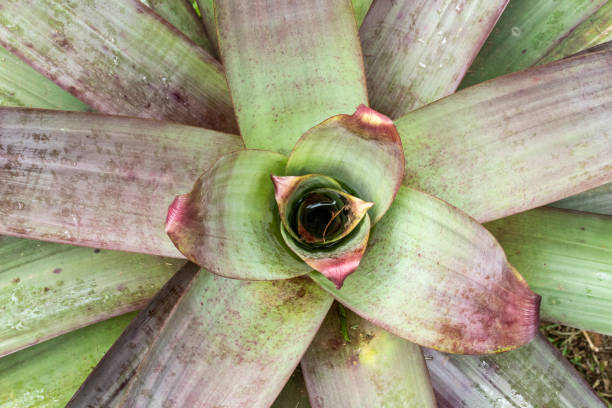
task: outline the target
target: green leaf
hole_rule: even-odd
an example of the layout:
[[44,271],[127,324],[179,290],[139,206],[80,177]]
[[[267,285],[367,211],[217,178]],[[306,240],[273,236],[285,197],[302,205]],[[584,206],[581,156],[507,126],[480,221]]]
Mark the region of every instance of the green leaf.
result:
[[219,50],[216,24],[215,17],[214,0],[196,0],[200,11],[202,20],[209,39],[209,41],[213,49],[212,55],[219,56]]
[[158,121],[72,112],[63,112],[8,108],[0,108],[0,121],[0,234],[97,247],[177,257],[181,257],[163,231],[167,207],[176,193],[187,190],[196,178],[222,154],[242,148],[240,137],[199,128]]
[[337,290],[319,274],[312,273],[311,277],[339,301],[362,317],[394,334],[421,345],[455,353],[480,354],[509,350],[525,344],[537,333],[539,297],[532,292],[519,274],[507,261],[503,251],[493,236],[474,220],[445,202],[418,191],[402,187],[389,211],[372,232],[368,249],[357,271],[347,278],[342,289]]
[[271,408],[311,408],[309,398],[304,380],[299,364],[272,405]]
[[548,321],[555,321],[571,326],[612,335],[612,322],[610,318],[612,307],[612,228],[612,216],[599,215],[548,208],[541,208],[496,221],[485,225],[496,237],[507,253],[509,261],[520,270],[532,289],[542,296],[541,317]]
[[404,174],[404,158],[401,141],[393,123],[389,118],[361,105],[353,115],[337,115],[312,128],[300,138],[290,155],[287,166],[286,174],[294,176],[316,173],[330,176],[344,185],[359,198],[375,204],[368,212],[373,223],[377,222],[389,208],[402,182]]
[[42,108],[83,111],[87,111],[91,109],[80,101],[37,72],[32,68],[2,47],[0,47],[0,105],[5,106]]
[[432,380],[439,408],[480,407],[571,408],[605,408],[603,404],[582,377],[567,361],[542,335],[538,335],[531,343],[517,350],[490,356],[465,356],[446,354],[431,350],[423,350],[431,358],[426,361]]
[[0,356],[7,354],[90,324],[142,308],[154,294],[184,262],[174,259],[85,248],[6,237],[0,237]]
[[508,0],[447,1],[413,1],[377,0],[372,6],[360,30],[364,55],[369,96],[373,108],[394,118],[453,93],[508,2]]
[[423,408],[436,406],[430,381],[421,350],[418,346],[393,335],[378,327],[360,318],[352,312],[347,312],[347,321],[351,342],[346,342],[341,332],[341,323],[336,310],[332,307],[301,363],[308,390],[315,407],[378,407],[393,408],[408,407]]
[[299,137],[311,127],[334,115],[353,112],[357,106],[367,101],[362,55],[351,5],[348,0],[317,0],[295,3],[278,0],[269,1],[255,0],[247,2],[240,0],[217,2],[216,8],[220,50],[241,133],[248,148],[272,150],[288,154]]
[[589,190],[580,194],[569,197],[551,204],[550,205],[554,207],[562,208],[608,215],[612,215],[612,183],[608,183],[597,188]]
[[280,222],[275,205],[273,182],[269,179],[271,174],[283,174],[287,158],[277,153],[266,151],[247,150],[226,155],[196,181],[191,192],[177,197],[168,211],[166,231],[175,245],[188,259],[216,274],[232,278],[256,280],[284,279],[309,273],[310,269],[302,262],[294,257],[286,247],[280,234]]
[[352,3],[355,19],[358,26],[361,26],[371,6],[374,0],[352,0],[351,3]]
[[406,176],[404,183],[448,201],[483,222],[531,209],[612,181],[612,116],[610,110],[612,103],[612,72],[609,68],[612,61],[612,49],[571,58],[496,79],[460,92],[406,115],[395,122],[402,139],[406,161]]
[[201,20],[196,13],[194,8],[189,0],[139,0],[149,6],[158,14],[183,33],[194,42],[212,55],[214,51],[212,48],[203,24]]
[[538,64],[543,64],[567,57],[571,55],[589,48],[612,40],[612,2],[608,1],[598,10],[587,19],[577,26],[538,62]]
[[118,406],[137,369],[158,338],[159,334],[175,311],[177,304],[187,292],[198,273],[199,269],[196,265],[189,263],[173,276],[164,287],[158,292],[145,309],[141,311],[108,351],[70,401],[67,407],[109,407]]
[[608,0],[540,0],[536,2],[529,0],[512,0],[507,7],[460,85],[464,88],[509,73],[518,71],[533,65],[543,57],[576,27],[599,9]]
[[0,359],[0,408],[18,408],[53,408],[66,405],[70,397],[112,344],[133,318],[135,314],[131,313],[89,326]]
[[183,298],[136,374],[124,400],[125,406],[162,405],[163,401],[172,401],[179,407],[205,406],[250,407],[262,407],[271,405],[296,366],[331,305],[331,299],[313,283],[303,278],[265,282],[226,279],[201,270],[188,292]]
[[230,132],[237,132],[231,101],[221,65],[203,50],[187,39],[139,1],[107,0],[78,1],[69,3],[50,0],[42,0],[25,4],[19,1],[4,2],[0,15],[0,43],[49,78],[99,112],[170,120]]

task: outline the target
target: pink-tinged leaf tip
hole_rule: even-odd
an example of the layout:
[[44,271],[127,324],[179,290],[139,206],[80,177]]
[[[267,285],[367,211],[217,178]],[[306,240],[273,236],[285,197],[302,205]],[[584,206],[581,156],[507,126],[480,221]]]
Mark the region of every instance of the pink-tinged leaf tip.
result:
[[303,177],[299,176],[279,176],[271,175],[271,178],[274,185],[274,190],[276,202],[280,204],[286,202],[295,188]]
[[345,279],[357,269],[364,254],[367,243],[367,240],[364,245],[349,253],[341,253],[338,257],[317,259],[305,259],[306,263],[322,274],[335,284],[337,289],[341,288]]
[[165,227],[165,232],[172,238],[180,229],[185,223],[189,214],[189,199],[191,195],[187,194],[177,196],[169,207],[168,210]]

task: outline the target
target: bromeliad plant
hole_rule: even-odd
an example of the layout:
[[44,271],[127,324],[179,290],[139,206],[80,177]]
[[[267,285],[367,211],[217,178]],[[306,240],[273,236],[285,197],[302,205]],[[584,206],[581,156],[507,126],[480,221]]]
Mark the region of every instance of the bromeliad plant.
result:
[[[476,52],[506,5],[506,1],[484,1],[447,7],[380,0],[374,3],[361,30],[366,72],[351,3],[347,1],[222,1],[201,3],[206,31],[181,2],[147,2],[197,42],[197,46],[140,2],[123,0],[47,1],[10,1],[0,6],[0,43],[100,113],[138,116],[149,119],[18,108],[0,109],[1,234],[192,260],[179,270],[121,336],[73,398],[69,406],[270,406],[301,358],[312,406],[435,406],[434,395],[419,347],[410,342],[448,353],[485,354],[508,351],[529,343],[538,332],[540,296],[533,293],[494,237],[480,224],[539,206],[612,181],[611,97],[611,51],[603,49],[487,82],[408,114],[413,109],[453,92]],[[67,321],[5,344],[4,355],[85,324]],[[126,311],[126,284],[120,281],[105,311],[80,310],[84,316],[97,320]],[[452,33],[452,47],[410,59],[405,42],[418,49],[429,40],[445,46]],[[413,32],[420,41],[407,40],[402,28],[411,15],[422,15],[426,22]],[[88,109],[63,95],[58,108]],[[331,311],[333,298],[355,313]],[[428,33],[431,20],[440,18],[437,31]],[[58,291],[45,279],[43,293]],[[62,276],[63,268],[56,265],[49,276]],[[445,24],[462,29],[457,33],[446,32]],[[373,108],[369,108],[366,74]],[[400,68],[410,61],[413,71]]]

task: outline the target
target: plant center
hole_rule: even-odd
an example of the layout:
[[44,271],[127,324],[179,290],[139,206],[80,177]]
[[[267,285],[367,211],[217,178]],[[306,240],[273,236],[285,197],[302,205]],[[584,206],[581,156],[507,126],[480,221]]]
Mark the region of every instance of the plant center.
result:
[[302,241],[311,244],[325,244],[339,235],[344,232],[346,226],[349,222],[348,214],[349,210],[347,203],[341,195],[333,191],[326,189],[319,189],[306,194],[298,204],[294,224],[297,228],[297,233]]

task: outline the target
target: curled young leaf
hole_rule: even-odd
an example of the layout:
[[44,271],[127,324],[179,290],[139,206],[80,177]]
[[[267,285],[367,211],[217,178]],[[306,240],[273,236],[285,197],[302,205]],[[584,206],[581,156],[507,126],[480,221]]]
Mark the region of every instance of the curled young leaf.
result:
[[404,157],[402,145],[399,135],[391,119],[361,104],[353,115],[337,115],[312,128],[302,136],[294,148],[288,160],[286,174],[295,176],[316,173],[331,176],[361,199],[375,203],[368,213],[375,224],[385,213],[393,201],[401,184],[404,173]]

